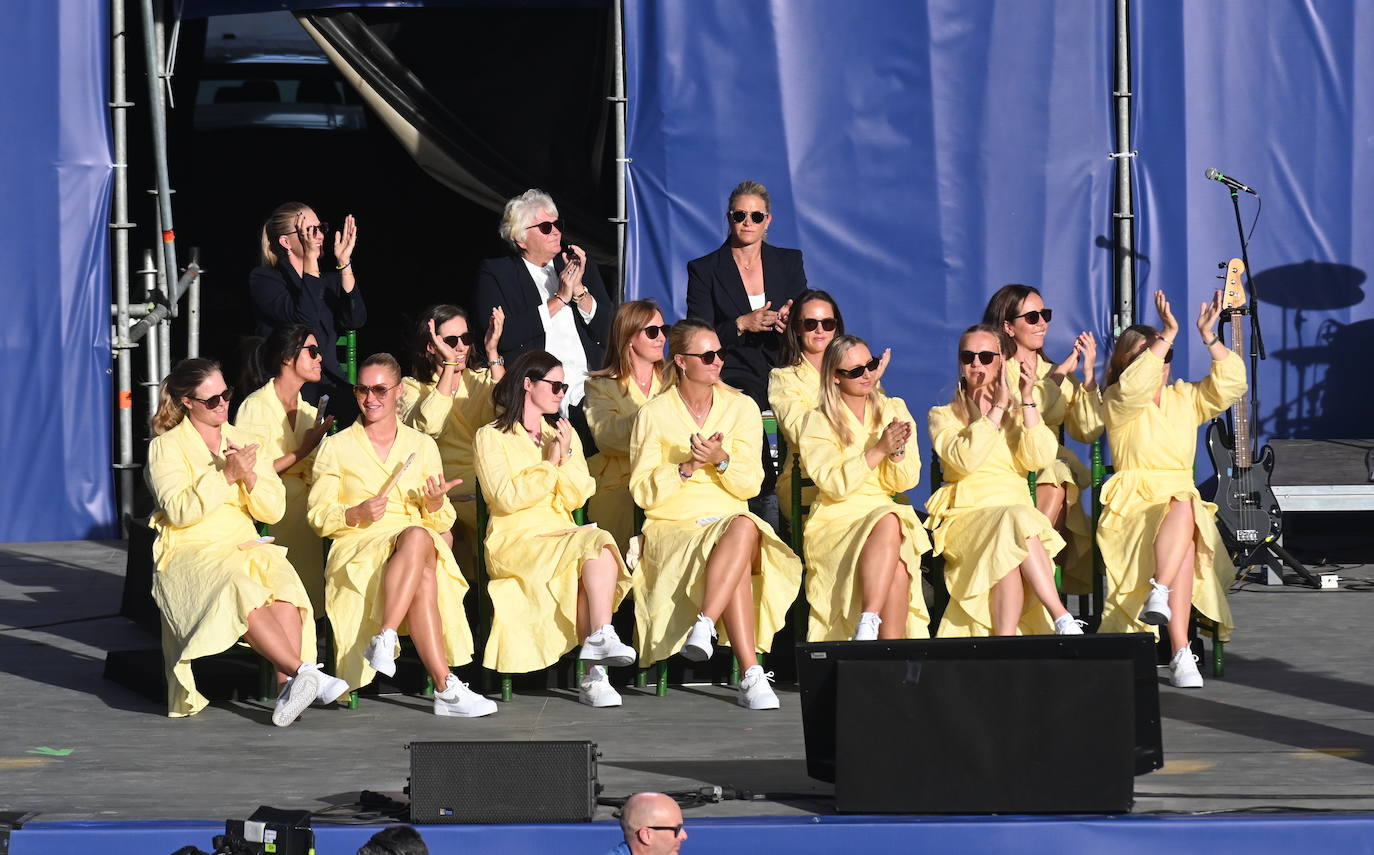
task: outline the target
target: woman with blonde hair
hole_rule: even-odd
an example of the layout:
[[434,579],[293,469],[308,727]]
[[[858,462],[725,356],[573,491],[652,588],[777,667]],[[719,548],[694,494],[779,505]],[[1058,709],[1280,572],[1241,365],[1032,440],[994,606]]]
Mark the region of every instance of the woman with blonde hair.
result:
[[254,435],[227,423],[232,388],[227,387],[216,362],[189,358],[177,364],[162,385],[162,403],[152,425],[148,473],[157,508],[151,520],[155,531],[153,596],[161,611],[163,652],[167,668],[168,714],[173,717],[191,716],[205,707],[208,701],[196,690],[191,660],[225,651],[241,637],[275,667],[280,691],[271,719],[276,726],[290,725],[311,702],[330,703],[349,688],[345,682],[323,673],[315,663],[315,637],[309,599],[283,548],[258,537],[254,521],[277,523],[285,510],[285,491],[267,454],[259,455]]
[[915,487],[920,477],[920,457],[911,416],[903,400],[882,395],[875,376],[883,363],[858,336],[840,335],[827,346],[821,368],[823,380],[818,408],[804,417],[800,432],[801,459],[820,491],[806,521],[806,589],[810,610],[808,641],[863,640],[929,637],[929,621],[920,578],[920,555],[930,550],[930,540],[911,506],[893,502],[892,495]]
[[621,642],[610,621],[616,607],[630,588],[629,573],[611,535],[594,525],[577,527],[571,515],[595,490],[578,437],[568,419],[557,417],[568,388],[561,362],[544,350],[531,350],[519,355],[493,392],[498,418],[476,432],[476,469],[492,517],[485,542],[493,620],[484,658],[485,666],[503,673],[522,673],[544,669],[581,642],[579,658],[591,666],[579,684],[579,702],[595,707],[620,706],[621,698],[611,685],[606,667],[633,664],[636,651]]
[[1192,608],[1216,623],[1220,640],[1227,640],[1234,624],[1225,593],[1235,572],[1215,526],[1216,505],[1203,501],[1194,483],[1193,467],[1198,427],[1220,414],[1246,393],[1246,374],[1243,360],[1221,343],[1215,329],[1222,307],[1222,292],[1217,290],[1211,302],[1201,304],[1196,325],[1211,359],[1209,377],[1194,383],[1177,380],[1170,385],[1170,363],[1179,326],[1162,291],[1155,292],[1155,303],[1163,329],[1140,325],[1129,326],[1118,339],[1111,356],[1104,400],[1107,430],[1116,473],[1105,483],[1098,537],[1108,581],[1101,632],[1147,632],[1147,627],[1166,626],[1172,649],[1171,682],[1178,687],[1200,687],[1204,684],[1189,646],[1188,633]]
[[402,379],[400,366],[389,353],[370,355],[360,366],[354,397],[362,416],[347,429],[327,438],[318,449],[309,499],[309,520],[320,536],[333,538],[326,569],[326,598],[340,672],[356,690],[371,682],[376,672],[395,676],[400,633],[407,631],[434,686],[433,713],[439,716],[478,717],[496,712],[496,703],[471,691],[450,669],[471,661],[473,645],[462,602],[469,589],[443,536],[453,525],[455,514],[447,496],[458,480],[444,480],[441,456],[433,439],[401,423],[398,414]]
[[959,380],[950,404],[930,409],[928,420],[932,444],[941,462],[946,482],[926,502],[934,554],[946,557],[945,576],[950,598],[938,631],[940,637],[1028,634],[1082,634],[1082,629],[1061,604],[1054,582],[1052,559],[1065,545],[1048,518],[1035,507],[1027,488],[1027,473],[1043,469],[1053,461],[1059,443],[1040,417],[1034,395],[1035,375],[1014,359],[1014,342],[997,326],[978,324],[967,329],[959,339]]
[[664,369],[663,352],[669,329],[657,304],[650,298],[621,303],[613,320],[611,342],[603,368],[590,374],[586,384],[585,412],[598,452],[588,460],[588,467],[598,486],[588,505],[589,518],[611,533],[622,551],[627,550],[634,527],[634,504],[629,492],[630,454],[630,436],[639,408],[662,390]]
[[641,407],[632,431],[630,489],[636,503],[645,510],[643,556],[634,578],[637,630],[643,666],[659,661],[679,651],[692,662],[710,659],[718,621],[723,625],[743,672],[737,702],[748,709],[776,709],[779,703],[756,656],[768,650],[796,594],[801,575],[800,561],[764,521],[748,511],[747,501],[758,494],[762,480],[762,418],[758,407],[750,397],[720,382],[722,357],[721,342],[708,322],[690,318],[674,325],[669,336],[670,360],[667,390]]

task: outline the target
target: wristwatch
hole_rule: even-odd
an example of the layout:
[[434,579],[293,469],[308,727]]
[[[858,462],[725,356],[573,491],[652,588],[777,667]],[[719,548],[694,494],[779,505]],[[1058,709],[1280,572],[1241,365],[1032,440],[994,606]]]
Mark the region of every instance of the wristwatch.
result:
[[725,472],[728,468],[730,462],[728,456],[727,458],[714,465],[719,473]]
[[489,366],[505,366],[505,361],[504,357],[499,356],[493,359],[489,359],[488,362]]

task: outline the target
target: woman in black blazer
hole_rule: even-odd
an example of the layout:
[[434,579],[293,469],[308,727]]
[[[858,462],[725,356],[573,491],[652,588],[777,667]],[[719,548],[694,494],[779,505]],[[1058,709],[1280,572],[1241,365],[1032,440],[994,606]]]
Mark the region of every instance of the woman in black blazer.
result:
[[764,242],[771,219],[771,203],[764,185],[745,180],[730,193],[726,218],[730,235],[718,250],[688,263],[687,314],[711,323],[724,349],[723,381],[744,391],[763,409],[767,409],[768,374],[778,363],[778,355],[793,299],[807,287],[801,250],[774,247]]

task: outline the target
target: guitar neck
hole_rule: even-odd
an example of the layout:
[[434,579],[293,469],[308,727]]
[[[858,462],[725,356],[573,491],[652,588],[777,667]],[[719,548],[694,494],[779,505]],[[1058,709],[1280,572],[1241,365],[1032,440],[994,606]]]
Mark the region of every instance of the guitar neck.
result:
[[[1246,391],[1231,408],[1233,435],[1233,452],[1234,464],[1237,469],[1243,469],[1251,467],[1253,459],[1250,434],[1250,396],[1248,382]],[[1235,310],[1230,316],[1230,335],[1229,348],[1235,354],[1244,359],[1241,313]]]

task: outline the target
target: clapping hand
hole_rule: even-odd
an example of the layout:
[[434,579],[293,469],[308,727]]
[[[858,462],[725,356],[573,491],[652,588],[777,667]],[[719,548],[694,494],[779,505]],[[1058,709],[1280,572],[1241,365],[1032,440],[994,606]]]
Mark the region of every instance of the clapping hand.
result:
[[302,459],[310,454],[332,427],[335,420],[334,415],[327,415],[324,419],[309,429],[304,436],[300,447],[297,451],[297,460]]
[[345,514],[345,521],[349,526],[379,521],[385,516],[388,500],[385,495],[370,498],[347,510]]
[[427,508],[431,513],[437,511],[442,505],[443,497],[454,487],[462,483],[462,478],[457,478],[446,481],[440,476],[429,476],[426,480],[423,493]]
[[739,324],[741,331],[752,332],[761,332],[769,330],[778,329],[778,321],[780,313],[771,309],[771,301],[766,301],[763,306],[739,318]]
[[879,382],[884,374],[890,362],[892,352],[891,348],[886,348],[881,355],[879,365],[874,375],[874,383]]
[[723,435],[720,431],[704,438],[698,433],[694,433],[690,439],[692,458],[699,465],[715,464],[724,460],[727,456],[723,449]]
[[1172,342],[1176,336],[1179,326],[1172,313],[1170,305],[1163,291],[1157,290],[1154,297],[1155,306],[1161,320],[1163,337]]
[[462,362],[456,349],[450,346],[439,336],[433,318],[427,321],[430,340],[430,345],[440,357],[442,362],[447,363]]
[[1216,290],[1211,301],[1201,303],[1197,324],[1197,327],[1205,342],[1211,340],[1216,333],[1217,323],[1223,309],[1223,294],[1222,290]]
[[790,316],[790,310],[793,302],[790,298],[779,310],[772,328],[776,332],[780,333],[785,332]]
[[310,231],[305,224],[306,217],[304,211],[300,211],[296,217],[294,230],[300,246],[303,262],[318,262],[322,246],[316,243]]
[[251,444],[241,447],[236,445],[231,441],[227,441],[227,448],[224,454],[225,465],[224,472],[227,481],[231,485],[240,481],[251,482],[256,462],[257,444]]
[[555,437],[545,447],[545,460],[560,466],[571,453],[572,445],[572,427],[567,418],[559,418],[555,424],[556,432]]
[[885,427],[876,444],[877,448],[890,457],[899,457],[905,453],[905,447],[913,432],[913,425],[909,422],[904,422],[894,419]]
[[503,332],[505,316],[502,306],[493,306],[484,336],[484,349],[489,360],[499,358],[499,343]]

